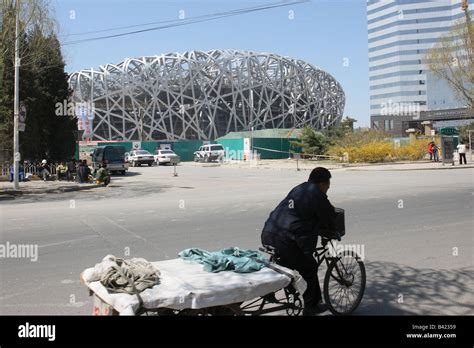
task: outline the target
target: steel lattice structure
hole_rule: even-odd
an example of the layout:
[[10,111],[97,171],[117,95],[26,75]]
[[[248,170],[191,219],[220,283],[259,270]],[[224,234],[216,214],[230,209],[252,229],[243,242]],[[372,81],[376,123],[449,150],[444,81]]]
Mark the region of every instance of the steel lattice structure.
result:
[[104,140],[213,139],[233,131],[273,128],[298,128],[308,124],[319,130],[341,121],[345,102],[345,95],[340,85],[331,75],[303,61],[273,54],[231,50],[213,50],[208,52],[194,51],[128,59],[118,64],[108,64],[97,70],[92,69],[75,72],[70,77],[69,83],[73,91],[73,102],[93,102],[93,140]]

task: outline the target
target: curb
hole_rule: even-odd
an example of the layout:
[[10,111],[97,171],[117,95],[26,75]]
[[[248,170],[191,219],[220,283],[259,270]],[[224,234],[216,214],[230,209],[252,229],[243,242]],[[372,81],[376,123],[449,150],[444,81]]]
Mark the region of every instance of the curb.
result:
[[[387,168],[384,166],[417,165],[422,165],[430,163],[430,161],[418,161],[416,162],[391,162],[372,164],[362,164],[358,165],[344,164],[334,167],[328,166],[327,168],[330,170],[359,171],[406,171],[429,170],[436,170],[459,169],[474,169],[474,164],[464,165],[465,166],[455,165],[456,166],[448,165],[438,167],[420,168]],[[246,169],[250,168],[254,169],[275,170],[281,171],[284,170],[296,170],[296,166],[294,167],[283,167],[263,165],[251,166],[253,165],[240,165],[238,164],[234,166],[229,166],[226,168],[244,168]],[[312,170],[313,168],[303,167],[299,166],[299,171],[303,171]]]
[[32,194],[55,193],[71,192],[91,189],[100,187],[103,185],[93,184],[89,184],[86,186],[78,186],[59,188],[54,188],[42,190],[12,190],[0,191],[0,198],[8,196],[12,196]]
[[409,171],[430,170],[443,170],[464,169],[474,169],[474,166],[462,166],[464,167],[458,166],[442,166],[444,167],[423,168],[408,168],[404,169],[400,168],[386,169],[373,169],[353,168],[346,168],[347,171],[399,171]]

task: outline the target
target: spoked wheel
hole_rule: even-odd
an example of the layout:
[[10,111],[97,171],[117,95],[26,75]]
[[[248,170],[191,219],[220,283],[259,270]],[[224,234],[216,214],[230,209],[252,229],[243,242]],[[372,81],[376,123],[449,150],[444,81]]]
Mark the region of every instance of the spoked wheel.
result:
[[329,265],[324,280],[324,293],[325,301],[330,311],[335,315],[350,315],[359,305],[362,299],[365,290],[366,278],[365,266],[359,256],[355,253],[351,251],[345,251],[337,256]]
[[285,296],[288,303],[288,307],[286,308],[286,312],[288,316],[296,316],[300,315],[303,309],[303,304],[298,293],[292,289],[285,288],[284,290],[285,292]]
[[286,308],[286,312],[288,316],[296,316],[300,315],[303,309],[303,304],[300,298],[295,296],[295,297],[292,303],[290,303],[290,307]]

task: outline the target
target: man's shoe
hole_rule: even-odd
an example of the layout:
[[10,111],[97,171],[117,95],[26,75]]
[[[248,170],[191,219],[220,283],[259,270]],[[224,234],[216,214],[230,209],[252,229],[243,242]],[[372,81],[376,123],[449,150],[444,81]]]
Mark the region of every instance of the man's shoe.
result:
[[328,306],[324,303],[320,302],[322,303],[318,303],[317,305],[306,308],[306,306],[303,310],[303,316],[312,316],[326,312],[328,310]]

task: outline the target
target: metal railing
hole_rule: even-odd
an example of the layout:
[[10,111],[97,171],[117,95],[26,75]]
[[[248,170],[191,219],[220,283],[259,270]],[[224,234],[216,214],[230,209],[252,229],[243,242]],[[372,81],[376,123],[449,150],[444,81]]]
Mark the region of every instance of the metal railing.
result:
[[264,148],[253,146],[253,149],[263,150],[264,151],[271,152],[284,153],[289,155],[289,158],[296,158],[295,155],[299,155],[299,158],[303,159],[312,160],[326,160],[343,161],[343,158],[341,157],[325,155],[310,154],[304,153],[297,153],[289,151],[284,151],[265,148]]
[[[21,165],[24,171],[26,177],[26,174],[39,175],[42,166],[39,164],[28,164],[26,165]],[[7,176],[7,178],[10,174],[10,169],[12,165],[10,164],[0,164],[0,176]],[[45,167],[47,167],[51,175],[55,175],[57,172],[56,168],[58,164],[49,164]]]

